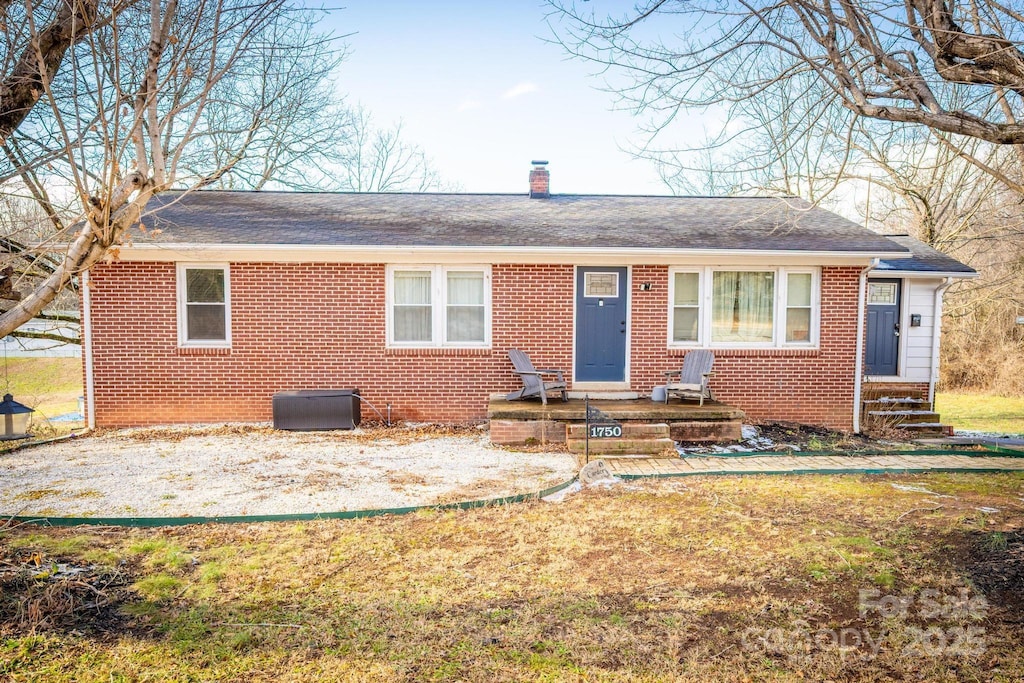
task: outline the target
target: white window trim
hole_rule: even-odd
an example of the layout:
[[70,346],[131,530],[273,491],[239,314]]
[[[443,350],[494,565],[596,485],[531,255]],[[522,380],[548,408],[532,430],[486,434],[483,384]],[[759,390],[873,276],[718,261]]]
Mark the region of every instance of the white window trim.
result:
[[[760,348],[818,348],[820,337],[820,314],[821,268],[810,267],[707,266],[703,267],[674,267],[669,269],[667,343],[669,348],[755,349]],[[774,273],[775,289],[773,308],[773,339],[769,342],[711,342],[713,279],[714,272],[770,272]],[[675,273],[699,273],[699,306],[698,341],[681,342],[673,340],[675,287]],[[812,275],[811,292],[811,320],[810,339],[806,342],[785,342],[785,335],[787,304],[788,274],[808,273]]]
[[[681,348],[704,348],[707,335],[704,319],[705,312],[709,307],[704,304],[705,293],[706,289],[704,268],[697,267],[693,268],[676,268],[670,269],[669,278],[669,293],[668,342],[670,347]],[[676,273],[698,273],[698,291],[697,306],[698,310],[697,341],[676,341],[673,337],[674,330],[675,300],[675,277]]]
[[[780,290],[777,295],[782,315],[777,317],[776,324],[776,333],[780,346],[787,348],[817,348],[819,343],[820,323],[820,269],[814,268],[787,268],[777,268],[780,282]],[[790,342],[785,340],[786,328],[786,316],[788,312],[788,277],[792,274],[811,274],[810,322],[809,339],[805,342],[796,341]]]
[[[232,341],[231,308],[231,281],[229,263],[177,263],[177,312],[178,346],[182,348],[231,348]],[[223,270],[224,275],[225,340],[189,340],[187,328],[187,285],[186,272],[189,269]]]
[[[406,265],[388,265],[386,272],[386,343],[389,348],[491,348],[492,309],[491,284],[491,269],[489,265],[471,264],[438,265],[424,264]],[[431,273],[431,299],[432,333],[433,339],[429,342],[422,341],[412,342],[396,342],[393,337],[394,301],[394,275],[395,271],[418,271]],[[484,277],[484,342],[449,342],[444,339],[447,333],[447,272],[482,272]]]

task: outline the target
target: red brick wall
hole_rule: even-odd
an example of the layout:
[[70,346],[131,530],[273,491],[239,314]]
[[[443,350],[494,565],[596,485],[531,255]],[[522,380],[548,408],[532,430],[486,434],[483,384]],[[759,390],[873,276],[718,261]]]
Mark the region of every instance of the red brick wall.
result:
[[[844,430],[852,430],[857,299],[860,269],[856,267],[823,268],[821,282],[821,340],[818,349],[715,350],[715,373],[711,385],[717,399],[743,409],[751,420],[779,420],[821,425]],[[668,268],[664,266],[633,267],[633,283],[653,283],[651,291],[639,291],[635,285],[632,297],[634,315],[631,342],[631,383],[635,389],[646,390],[665,381],[663,371],[680,367],[685,350],[667,349]]]
[[[505,353],[511,346],[528,350],[537,367],[561,367],[571,375],[574,268],[570,265],[533,266],[500,264],[492,267],[492,350],[389,350],[385,348],[385,266],[381,264],[231,264],[232,349],[228,350],[189,350],[177,348],[176,269],[173,263],[116,262],[95,267],[90,275],[91,287],[96,425],[121,426],[175,422],[266,421],[271,418],[271,395],[280,390],[359,387],[364,397],[383,411],[390,402],[396,419],[460,421],[486,418],[487,395],[520,386]],[[852,421],[853,368],[858,268],[825,268],[822,279],[822,341],[820,350],[716,351],[716,375],[712,385],[720,399],[743,409],[754,419],[789,420],[849,429]],[[679,366],[683,352],[667,349],[668,267],[634,267],[633,283],[652,282],[651,291],[632,291],[631,388],[645,393],[664,380],[662,371]],[[373,413],[364,405],[365,418]]]
[[[176,267],[171,263],[116,262],[95,267],[90,275],[91,286],[96,424],[100,426],[213,421],[265,421],[271,418],[271,396],[279,390],[358,387],[365,398],[383,412],[390,402],[396,417],[413,420],[458,421],[485,418],[488,394],[513,389],[518,383],[507,357],[508,347],[527,348],[538,367],[569,367],[571,362],[573,266],[493,266],[492,273],[493,312],[491,350],[385,350],[385,266],[332,264],[232,264],[230,268],[232,343],[230,351],[177,348]],[[363,416],[374,417],[364,404]]]

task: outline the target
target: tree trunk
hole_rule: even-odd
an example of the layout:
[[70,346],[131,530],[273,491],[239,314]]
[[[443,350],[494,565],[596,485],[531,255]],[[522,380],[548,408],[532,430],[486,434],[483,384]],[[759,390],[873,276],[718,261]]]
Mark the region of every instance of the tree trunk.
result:
[[[85,271],[104,257],[111,246],[117,244],[128,229],[140,221],[143,210],[154,192],[153,184],[136,172],[126,178],[112,195],[112,204],[123,204],[108,214],[105,210],[92,213],[82,226],[69,246],[63,261],[41,284],[0,317],[0,336],[6,336],[41,312],[75,276]],[[139,191],[134,199],[126,203],[126,199],[135,190]]]

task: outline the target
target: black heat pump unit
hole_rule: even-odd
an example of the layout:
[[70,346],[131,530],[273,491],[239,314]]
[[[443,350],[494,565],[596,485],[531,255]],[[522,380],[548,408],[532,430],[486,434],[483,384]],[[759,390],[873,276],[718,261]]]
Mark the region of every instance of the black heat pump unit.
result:
[[275,429],[305,431],[343,429],[352,429],[360,424],[360,401],[358,389],[341,389],[337,390],[302,390],[281,392],[274,394],[272,402],[273,410],[273,425]]

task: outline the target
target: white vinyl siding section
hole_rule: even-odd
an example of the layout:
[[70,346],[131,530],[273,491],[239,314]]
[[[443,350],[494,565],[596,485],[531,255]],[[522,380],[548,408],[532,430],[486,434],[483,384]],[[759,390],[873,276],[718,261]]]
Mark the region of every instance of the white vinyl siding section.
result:
[[389,266],[387,270],[387,338],[389,346],[407,348],[453,347],[458,348],[487,348],[490,344],[491,312],[491,270],[485,266],[464,266],[414,265],[410,266]]
[[714,267],[672,268],[669,273],[669,312],[668,346],[678,348],[814,348],[818,346],[820,319],[820,268]]
[[[932,280],[904,279],[904,301],[901,316],[902,358],[901,378],[914,382],[930,382],[932,345],[933,336],[937,333],[934,314],[935,290],[944,283],[941,279]],[[921,325],[917,327],[910,327],[910,314],[921,314]]]

